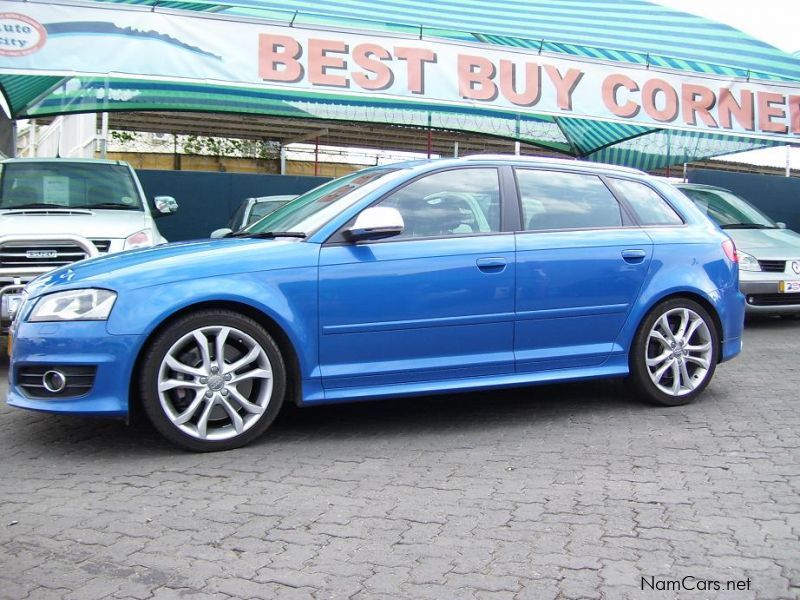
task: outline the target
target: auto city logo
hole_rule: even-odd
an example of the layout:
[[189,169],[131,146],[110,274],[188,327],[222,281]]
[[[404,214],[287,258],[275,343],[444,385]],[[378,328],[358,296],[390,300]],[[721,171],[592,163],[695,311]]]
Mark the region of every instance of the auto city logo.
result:
[[18,13],[5,12],[0,14],[0,56],[24,56],[37,51],[45,44],[47,37],[46,29],[39,22],[28,16]]
[[793,261],[792,264],[792,269],[794,273],[800,275],[800,261]]

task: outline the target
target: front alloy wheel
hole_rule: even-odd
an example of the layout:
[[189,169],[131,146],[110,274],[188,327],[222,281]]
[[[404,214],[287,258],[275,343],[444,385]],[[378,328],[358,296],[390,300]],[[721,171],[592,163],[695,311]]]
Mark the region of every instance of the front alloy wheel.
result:
[[171,441],[187,449],[205,451],[230,449],[246,444],[266,429],[274,418],[282,404],[285,386],[285,370],[278,348],[267,332],[257,323],[241,315],[225,311],[209,311],[190,315],[171,325],[155,339],[144,361],[141,380],[144,408],[156,428]]
[[704,389],[711,379],[717,362],[718,336],[714,323],[706,310],[694,301],[680,298],[667,301],[654,308],[642,324],[634,341],[630,359],[631,380],[638,391],[649,400],[666,405],[678,405],[690,402]]

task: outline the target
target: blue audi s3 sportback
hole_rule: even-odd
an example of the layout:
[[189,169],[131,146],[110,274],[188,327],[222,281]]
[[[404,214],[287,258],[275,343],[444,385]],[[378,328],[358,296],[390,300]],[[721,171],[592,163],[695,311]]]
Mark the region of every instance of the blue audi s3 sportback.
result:
[[301,196],[251,226],[222,239],[179,243],[96,258],[60,268],[30,283],[14,324],[8,401],[13,406],[44,411],[125,418],[133,405],[140,405],[159,432],[178,446],[199,451],[231,449],[250,442],[268,428],[284,402],[311,405],[377,398],[499,388],[580,379],[626,377],[643,400],[674,406],[694,400],[709,383],[717,364],[740,353],[744,312],[734,243],[677,190],[636,170],[581,162],[501,156],[475,156],[470,158],[411,162],[367,169],[330,182]]

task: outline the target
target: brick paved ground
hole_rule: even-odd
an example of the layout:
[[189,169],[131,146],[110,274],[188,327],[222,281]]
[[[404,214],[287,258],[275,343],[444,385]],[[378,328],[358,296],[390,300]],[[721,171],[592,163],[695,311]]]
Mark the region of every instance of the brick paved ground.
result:
[[672,598],[675,592],[641,592],[641,577],[670,578],[751,579],[750,592],[680,594],[688,598],[796,598],[800,593],[800,414],[798,410],[800,322],[764,321],[748,327],[744,357],[723,366],[700,404],[672,409],[642,406],[613,383],[539,388],[523,391],[309,409],[282,416],[268,435],[251,447],[228,453],[199,456],[180,452],[162,442],[148,427],[41,415],[0,407],[0,596],[4,598],[380,598],[492,599],[515,598]]

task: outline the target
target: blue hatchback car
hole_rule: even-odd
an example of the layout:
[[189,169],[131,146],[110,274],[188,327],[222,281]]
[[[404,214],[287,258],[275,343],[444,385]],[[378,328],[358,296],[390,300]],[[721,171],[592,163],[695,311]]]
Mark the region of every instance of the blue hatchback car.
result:
[[643,399],[666,405],[687,404],[707,387],[717,364],[740,353],[744,311],[734,245],[681,192],[636,170],[581,162],[501,156],[475,156],[462,159],[411,162],[367,169],[341,178],[310,191],[251,226],[224,239],[178,243],[92,259],[61,268],[30,283],[14,327],[8,403],[18,407],[43,411],[125,418],[133,404],[140,404],[158,431],[175,444],[196,451],[232,449],[249,442],[267,430],[284,402],[308,405],[596,378],[627,377]]

